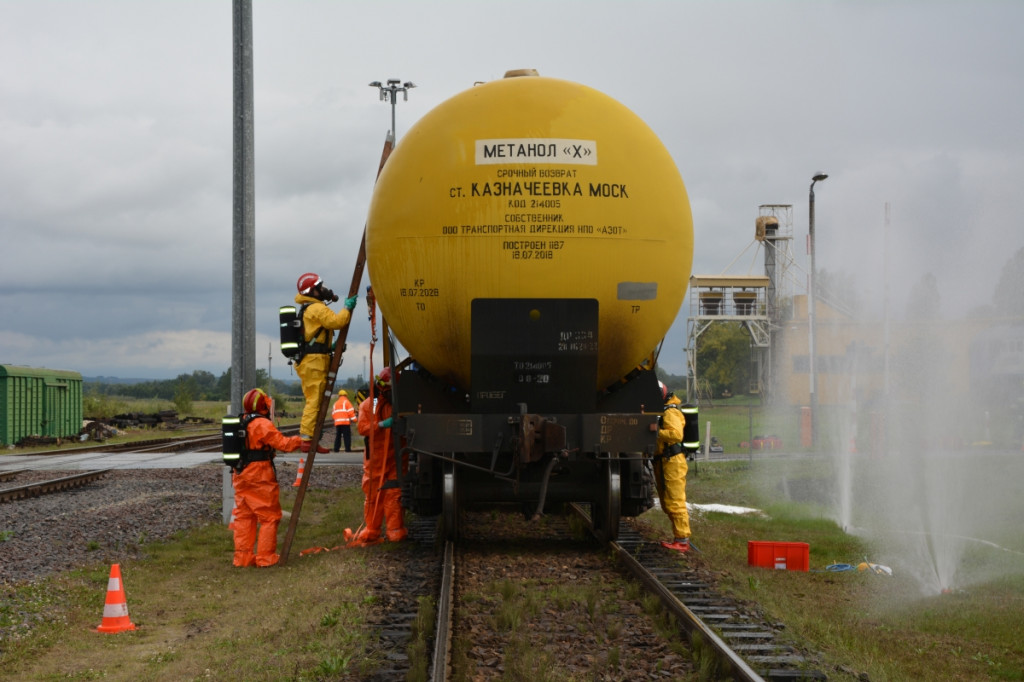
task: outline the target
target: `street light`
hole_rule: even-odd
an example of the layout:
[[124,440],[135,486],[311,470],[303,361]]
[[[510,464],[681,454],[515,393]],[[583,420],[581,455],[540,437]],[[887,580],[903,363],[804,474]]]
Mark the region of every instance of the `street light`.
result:
[[809,277],[808,300],[809,352],[809,385],[811,420],[811,439],[812,449],[816,452],[818,441],[817,417],[818,417],[815,368],[816,364],[815,339],[815,319],[814,315],[815,305],[815,204],[814,183],[825,180],[829,175],[819,171],[812,178],[809,190]]
[[395,110],[397,102],[397,95],[399,92],[403,93],[404,102],[408,100],[408,90],[417,86],[410,81],[402,83],[400,79],[388,79],[386,85],[381,83],[381,81],[374,81],[368,84],[371,87],[375,87],[379,89],[380,97],[380,101],[389,101],[391,105],[391,130],[390,132],[393,139],[396,135],[395,116]]

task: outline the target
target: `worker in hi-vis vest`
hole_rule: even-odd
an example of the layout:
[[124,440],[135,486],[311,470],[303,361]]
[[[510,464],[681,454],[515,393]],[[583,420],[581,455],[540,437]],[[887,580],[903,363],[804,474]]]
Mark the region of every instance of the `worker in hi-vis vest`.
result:
[[356,418],[355,410],[344,388],[339,391],[339,396],[333,407],[332,414],[335,427],[335,437],[333,447],[333,452],[339,452],[342,439],[344,440],[345,452],[351,452],[351,424]]

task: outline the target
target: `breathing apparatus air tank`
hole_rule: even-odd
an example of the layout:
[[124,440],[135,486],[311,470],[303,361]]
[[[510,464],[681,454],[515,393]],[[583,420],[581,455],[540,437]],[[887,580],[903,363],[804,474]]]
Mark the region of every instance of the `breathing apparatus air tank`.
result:
[[[367,266],[378,304],[401,345],[430,373],[465,390],[470,384],[471,305],[474,299],[570,298],[598,301],[597,390],[616,382],[652,353],[674,321],[685,295],[691,268],[693,244],[692,218],[686,189],[670,154],[646,123],[621,103],[587,86],[526,71],[496,81],[479,84],[443,102],[419,120],[397,144],[376,182],[369,210],[366,235]],[[595,340],[565,329],[565,347]]]
[[700,448],[700,437],[699,410],[697,406],[690,403],[686,403],[680,407],[685,420],[683,438],[682,442],[683,450],[690,454],[696,453]]

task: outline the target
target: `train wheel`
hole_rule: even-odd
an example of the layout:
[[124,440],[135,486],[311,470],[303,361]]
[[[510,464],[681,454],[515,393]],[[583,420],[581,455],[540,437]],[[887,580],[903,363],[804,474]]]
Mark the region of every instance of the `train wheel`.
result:
[[451,541],[458,540],[458,515],[455,467],[452,463],[444,463],[442,487],[443,495],[443,533],[445,538]]
[[592,522],[595,533],[604,540],[609,540],[613,541],[617,539],[621,514],[621,496],[619,462],[607,461],[602,464],[602,476],[604,483],[598,498],[592,502],[591,511]]

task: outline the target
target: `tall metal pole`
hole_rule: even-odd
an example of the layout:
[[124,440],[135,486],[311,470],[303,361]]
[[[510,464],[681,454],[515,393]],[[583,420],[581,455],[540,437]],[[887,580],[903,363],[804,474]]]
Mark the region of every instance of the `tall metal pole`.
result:
[[392,89],[391,100],[391,126],[390,130],[392,137],[397,137],[396,132],[396,106],[395,93]]
[[[233,0],[233,238],[232,247],[232,345],[231,392],[232,414],[242,412],[242,399],[245,389],[254,387],[256,354],[255,344],[254,225],[254,153],[252,15],[251,0]],[[225,523],[229,520],[233,501],[229,472],[224,468],[224,485],[223,514]]]
[[819,172],[813,176],[809,191],[809,261],[808,314],[809,340],[809,385],[811,420],[811,437],[812,449],[817,452],[818,442],[818,398],[816,388],[816,359],[815,336],[815,202],[814,184],[827,178],[827,174]]
[[881,454],[887,457],[889,440],[888,433],[888,418],[891,413],[890,352],[890,319],[889,296],[889,243],[890,221],[890,203],[885,201],[885,213],[883,258],[884,304],[883,308],[884,326],[884,395],[882,417],[881,435],[882,441]]
[[890,339],[889,283],[889,238],[890,216],[890,203],[886,201],[884,206],[885,212],[883,258],[884,303],[883,307],[884,325],[884,392],[886,407],[887,409],[890,395],[890,366],[889,361]]

